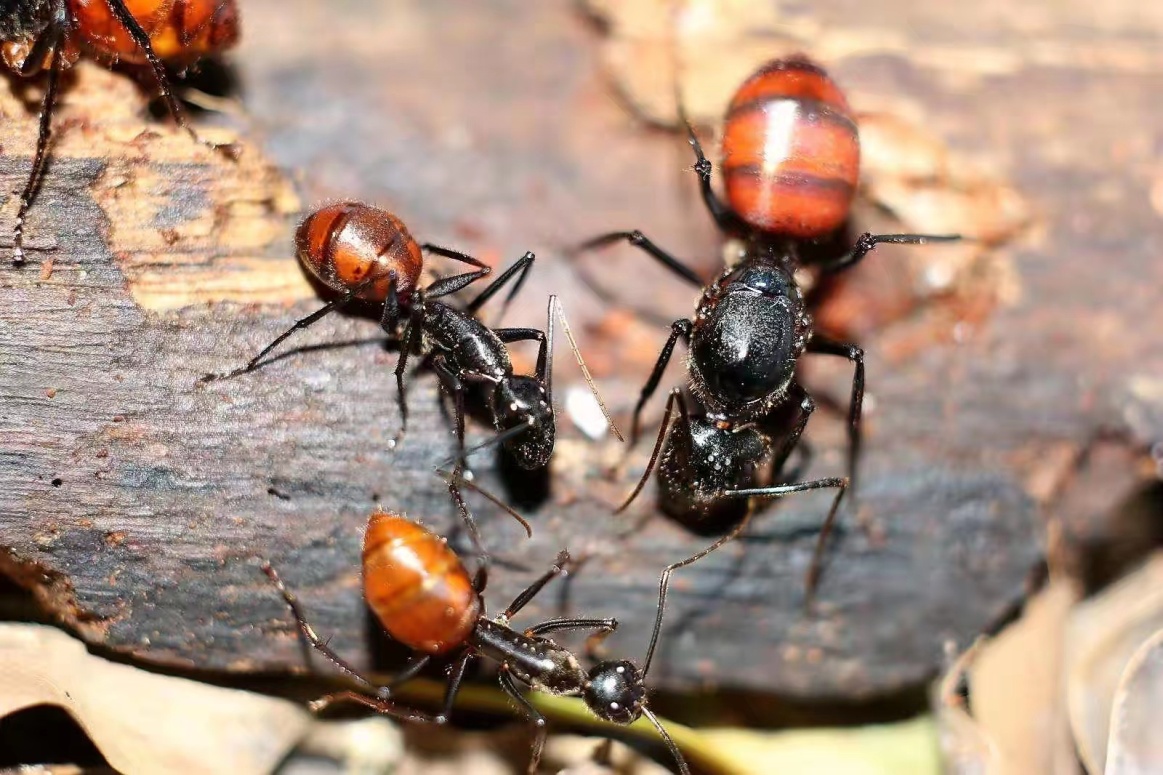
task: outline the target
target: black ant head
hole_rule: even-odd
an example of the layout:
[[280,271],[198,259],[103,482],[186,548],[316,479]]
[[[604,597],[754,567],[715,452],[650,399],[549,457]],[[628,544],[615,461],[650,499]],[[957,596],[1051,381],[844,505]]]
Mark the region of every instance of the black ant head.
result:
[[771,440],[754,427],[722,428],[712,420],[700,418],[684,423],[685,433],[672,431],[670,441],[659,462],[659,481],[667,483],[659,489],[660,508],[686,527],[702,535],[719,534],[743,518],[749,507],[748,499],[739,497],[722,497],[725,491],[761,486],[764,473],[770,469]]
[[492,413],[497,431],[503,432],[523,426],[527,427],[526,431],[515,435],[504,442],[504,447],[524,470],[536,470],[547,465],[553,449],[555,437],[555,425],[552,403],[544,384],[536,378],[529,376],[513,376],[500,382],[494,391]]
[[629,724],[641,717],[646,700],[646,689],[641,672],[634,664],[628,661],[607,661],[597,665],[590,671],[583,695],[586,705],[595,715],[604,720],[620,724]]

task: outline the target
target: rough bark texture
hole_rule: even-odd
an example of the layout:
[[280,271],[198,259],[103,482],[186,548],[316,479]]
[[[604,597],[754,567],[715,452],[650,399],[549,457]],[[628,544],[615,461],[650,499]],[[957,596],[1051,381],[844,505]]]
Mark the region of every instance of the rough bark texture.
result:
[[[91,641],[157,663],[240,670],[299,667],[303,660],[282,605],[258,571],[258,555],[274,560],[331,643],[360,666],[371,660],[356,566],[364,521],[376,501],[446,529],[453,519],[445,491],[431,471],[452,449],[431,374],[414,379],[410,436],[394,454],[386,445],[398,426],[389,352],[369,318],[332,316],[298,343],[349,342],[350,346],[295,353],[246,378],[196,388],[197,375],[234,366],[318,302],[292,259],[291,235],[301,202],[359,197],[394,209],[420,239],[458,246],[499,265],[532,248],[541,260],[507,325],[542,325],[547,293],[560,292],[605,393],[624,419],[667,331],[648,319],[610,308],[582,286],[559,248],[601,231],[638,226],[711,275],[719,261],[715,232],[698,205],[683,141],[645,128],[617,101],[598,61],[602,33],[569,4],[404,2],[382,5],[253,0],[246,4],[247,41],[234,58],[243,86],[245,155],[237,166],[141,114],[141,98],[122,76],[83,66],[66,92],[54,157],[28,228],[34,263],[22,271],[0,268],[0,542],[8,551],[1,564]],[[949,142],[1011,180],[1038,216],[1033,229],[1001,254],[1018,284],[983,310],[945,299],[863,322],[831,309],[868,351],[870,401],[862,497],[832,550],[813,616],[802,613],[802,579],[825,501],[815,497],[789,500],[755,523],[753,537],[677,575],[655,686],[723,685],[804,698],[864,698],[912,687],[936,671],[947,639],[964,645],[1016,597],[1040,552],[1043,516],[1081,447],[1102,427],[1143,446],[1163,437],[1163,364],[1158,353],[1163,195],[1160,149],[1163,14],[1140,5],[1099,10],[1045,3],[1034,46],[1007,13],[886,3],[864,20],[843,2],[823,2],[805,12],[833,33],[821,54],[851,93],[898,96]],[[601,474],[619,450],[582,440],[564,416],[549,502],[533,512],[533,541],[475,498],[488,542],[522,569],[496,569],[488,598],[495,611],[562,547],[594,555],[569,588],[572,609],[622,621],[609,650],[638,658],[648,638],[660,568],[707,543],[658,517],[627,539],[610,509],[643,465],[647,444],[616,483]],[[663,321],[691,314],[692,295],[629,250],[587,257],[585,269],[622,301]],[[0,84],[0,179],[16,191],[28,166],[35,117]],[[813,476],[842,469],[841,415],[822,408],[812,422]],[[862,282],[876,288],[904,252],[884,250],[832,296],[858,308]],[[845,405],[850,368],[813,368],[805,378],[820,397]],[[559,396],[581,381],[562,354]],[[556,613],[557,597],[547,593],[527,616]],[[811,24],[789,15],[804,47],[812,48]],[[1113,490],[1095,508],[1109,508],[1126,494]],[[478,470],[498,490],[483,455]]]

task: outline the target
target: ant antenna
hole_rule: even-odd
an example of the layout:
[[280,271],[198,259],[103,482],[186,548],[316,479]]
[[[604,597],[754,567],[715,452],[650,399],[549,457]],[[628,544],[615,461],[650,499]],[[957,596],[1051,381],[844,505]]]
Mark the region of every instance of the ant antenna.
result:
[[552,380],[553,320],[555,310],[576,360],[588,385],[613,433],[619,441],[624,442],[625,438],[616,425],[600,393],[584,360],[568,322],[559,299],[556,295],[551,295],[549,301],[549,307],[547,318],[548,361],[545,365],[545,378],[547,393],[552,401],[551,387]]
[[622,504],[615,510],[614,514],[620,514],[625,511],[641,492],[655,469],[659,457],[674,414],[675,405],[678,405],[682,416],[686,416],[686,405],[681,393],[681,388],[673,388],[667,402],[657,438],[647,466],[643,474],[634,489]]
[[479,443],[452,457],[445,459],[440,465],[441,469],[451,466],[461,467],[467,462],[467,458],[486,448],[502,444],[528,430],[529,425],[517,425],[499,433]]
[[[450,472],[443,468],[437,468],[436,473],[447,481],[450,486],[457,487],[462,485],[482,496],[514,518],[525,530],[528,538],[532,538],[532,529],[530,523],[511,507],[486,489],[467,479],[458,471]],[[475,520],[469,515],[466,508],[461,514],[472,531],[476,533]]]
[[690,770],[688,765],[678,746],[671,736],[666,730],[657,717],[648,707],[644,706],[641,709],[642,713],[657,731],[678,765],[681,775],[690,775]]

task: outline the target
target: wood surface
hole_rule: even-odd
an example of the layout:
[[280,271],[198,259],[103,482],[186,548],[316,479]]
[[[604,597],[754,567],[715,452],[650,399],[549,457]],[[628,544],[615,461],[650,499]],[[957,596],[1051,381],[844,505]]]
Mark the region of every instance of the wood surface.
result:
[[[506,325],[543,325],[547,294],[560,293],[594,372],[623,425],[672,319],[691,313],[693,294],[627,249],[584,258],[584,271],[616,298],[613,307],[586,287],[562,248],[604,230],[638,227],[712,277],[720,261],[718,237],[699,206],[683,139],[645,125],[612,78],[606,27],[567,2],[322,4],[303,0],[251,0],[244,7],[245,44],[232,56],[245,112],[198,117],[208,138],[242,137],[242,161],[223,160],[144,112],[143,96],[125,76],[82,65],[67,83],[51,164],[28,226],[32,263],[19,272],[0,265],[0,547],[0,570],[36,592],[57,617],[89,641],[153,664],[239,671],[304,668],[303,656],[282,604],[258,569],[259,556],[273,560],[332,645],[358,665],[370,664],[373,641],[359,593],[358,555],[366,515],[378,502],[446,530],[454,515],[434,469],[453,449],[431,374],[413,380],[410,435],[395,452],[386,445],[398,426],[391,372],[395,357],[368,315],[334,316],[297,340],[299,346],[341,342],[345,346],[296,351],[252,375],[199,388],[197,376],[237,365],[319,300],[293,260],[291,237],[299,212],[320,200],[357,197],[395,210],[419,239],[461,248],[500,266],[533,249],[539,263]],[[957,294],[863,318],[862,290],[892,301],[908,251],[880,250],[830,296],[821,314],[867,349],[870,399],[861,497],[832,547],[814,615],[802,612],[802,580],[825,501],[805,496],[766,510],[748,539],[677,575],[655,688],[728,687],[809,700],[865,700],[915,688],[939,669],[947,641],[965,645],[1022,594],[1081,449],[1102,429],[1137,453],[1163,438],[1163,361],[1159,354],[1163,176],[1160,161],[1163,11],[1130,2],[1097,8],[1038,2],[1019,15],[1002,2],[958,9],[884,2],[875,9],[830,0],[780,15],[797,44],[819,54],[857,103],[901,105],[936,136],[1021,192],[1033,215],[1029,227],[988,252],[1006,271],[1007,291],[976,307]],[[563,547],[591,558],[567,589],[571,610],[621,620],[608,650],[639,659],[650,631],[659,570],[707,543],[656,516],[630,537],[619,537],[651,508],[648,496],[624,519],[610,513],[645,463],[646,443],[616,479],[606,473],[622,452],[613,441],[587,441],[564,414],[546,503],[526,511],[536,527],[532,541],[484,501],[470,496],[490,544],[507,562],[494,572],[488,599],[496,611]],[[35,132],[34,92],[0,81],[0,179],[8,192],[22,185]],[[826,406],[811,421],[812,475],[833,475],[843,468],[843,414]],[[823,404],[845,406],[851,367],[816,361],[804,377]],[[559,401],[582,382],[567,353],[558,352]],[[547,592],[520,621],[557,613],[559,596]],[[1114,507],[1134,481],[1095,497],[1095,511]],[[505,493],[486,454],[475,465],[485,484]],[[878,225],[893,221],[867,205],[859,217]],[[8,233],[16,202],[8,200],[0,233]],[[532,500],[527,482],[508,496]]]

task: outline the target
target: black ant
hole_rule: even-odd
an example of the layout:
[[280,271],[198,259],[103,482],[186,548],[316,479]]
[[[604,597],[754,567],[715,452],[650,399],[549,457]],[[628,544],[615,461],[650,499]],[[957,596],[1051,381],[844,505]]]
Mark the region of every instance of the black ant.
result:
[[[229,373],[205,375],[202,382],[232,377],[252,371],[284,340],[358,297],[383,304],[380,326],[402,344],[395,372],[401,427],[392,445],[401,441],[408,425],[405,376],[409,355],[425,346],[425,358],[455,401],[455,427],[459,447],[458,474],[465,455],[465,392],[471,388],[483,389],[487,410],[505,448],[526,471],[546,467],[555,442],[555,421],[552,397],[552,351],[555,315],[560,320],[586,380],[606,412],[555,295],[550,297],[546,331],[530,328],[489,328],[474,317],[481,307],[515,277],[505,305],[516,295],[536,257],[528,252],[487,286],[461,310],[437,300],[457,292],[492,272],[488,266],[469,255],[433,245],[416,243],[402,222],[391,213],[360,203],[342,203],[324,207],[309,215],[299,227],[296,240],[300,259],[317,279],[344,295],[295,323],[242,367]],[[424,288],[417,288],[423,265],[422,250],[477,267],[474,271],[439,279]],[[516,375],[505,345],[520,341],[538,341],[536,375]]]
[[[239,37],[239,21],[235,0],[151,0],[135,3],[132,11],[124,0],[0,0],[0,53],[9,69],[23,76],[32,76],[48,69],[47,83],[39,118],[39,132],[32,168],[22,193],[13,234],[13,264],[20,267],[26,260],[23,248],[24,224],[46,164],[52,117],[62,72],[74,64],[83,50],[102,60],[149,65],[168,109],[178,124],[198,142],[202,142],[188,123],[169,81],[163,61],[187,63],[233,46]],[[205,144],[230,156],[238,155],[234,145]]]
[[[693,319],[677,319],[634,409],[630,441],[638,441],[642,409],[656,390],[680,338],[689,345],[688,382],[702,412],[692,415],[679,389],[672,392],[649,465],[620,512],[634,500],[657,465],[661,507],[667,514],[691,527],[717,529],[726,523],[737,523],[729,538],[738,535],[750,520],[752,500],[834,486],[838,491],[821,531],[808,577],[809,597],[818,577],[822,550],[846,488],[855,485],[861,442],[861,417],[865,376],[863,351],[855,345],[830,340],[816,332],[793,273],[802,263],[797,242],[829,235],[846,221],[859,167],[859,140],[843,94],[820,68],[801,58],[769,62],[741,86],[728,109],[723,142],[727,205],[720,201],[710,186],[712,169],[690,124],[686,123],[704,203],[722,231],[743,235],[747,242],[738,261],[707,287],[691,269],[637,231],[607,233],[581,244],[579,251],[624,241],[639,248],[703,294]],[[804,353],[845,357],[854,365],[848,424],[848,477],[771,485],[799,440],[816,403],[795,380],[796,363]],[[860,235],[852,251],[830,262],[824,269],[833,273],[856,264],[879,243],[916,244],[960,239],[957,235]],[[782,412],[798,403],[798,418],[790,425]]]

